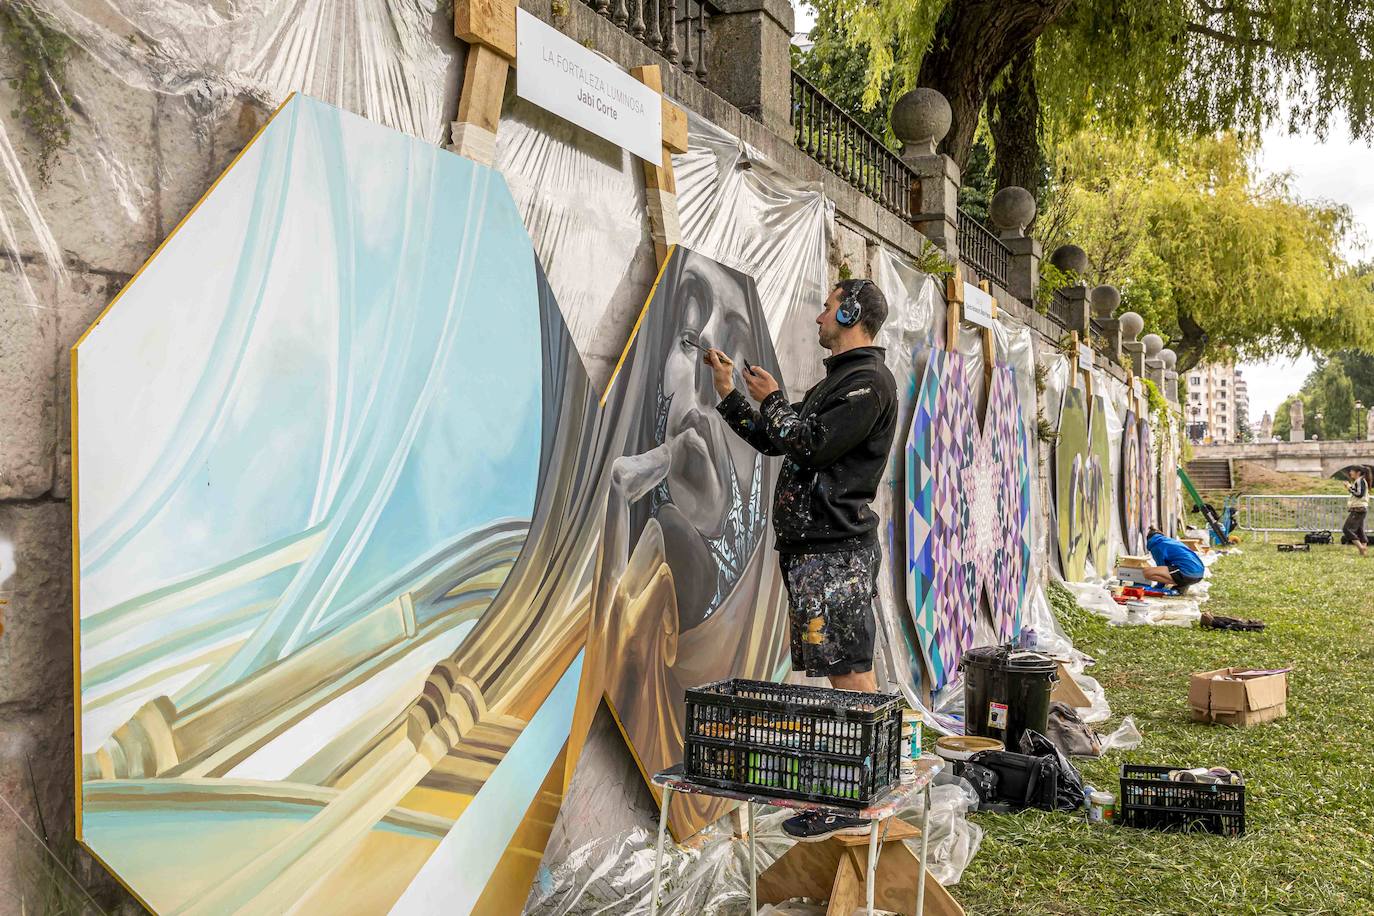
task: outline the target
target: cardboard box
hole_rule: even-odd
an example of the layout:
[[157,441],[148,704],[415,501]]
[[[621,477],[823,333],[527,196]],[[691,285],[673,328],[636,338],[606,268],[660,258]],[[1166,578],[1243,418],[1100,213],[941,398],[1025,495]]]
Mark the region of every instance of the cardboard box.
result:
[[1051,702],[1062,702],[1074,709],[1085,708],[1091,706],[1091,701],[1074,680],[1064,662],[1059,662],[1057,669],[1058,678],[1055,682],[1050,695]]
[[1232,667],[1192,674],[1190,683],[1189,700],[1194,720],[1245,727],[1272,721],[1285,716],[1288,685],[1286,672],[1266,673],[1247,668]]
[[1156,565],[1151,557],[1147,555],[1142,556],[1122,555],[1117,558],[1117,564],[1118,568],[1122,568],[1143,569],[1149,566]]

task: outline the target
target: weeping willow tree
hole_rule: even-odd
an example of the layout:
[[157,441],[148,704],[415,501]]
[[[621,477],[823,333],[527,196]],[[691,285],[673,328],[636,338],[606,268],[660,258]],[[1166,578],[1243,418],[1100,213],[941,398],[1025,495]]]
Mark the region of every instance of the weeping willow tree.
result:
[[1349,209],[1331,202],[1303,200],[1293,191],[1288,175],[1263,176],[1254,168],[1255,143],[1230,133],[1202,137],[1162,153],[1158,140],[1144,132],[1128,138],[1086,129],[1062,140],[1052,152],[1052,191],[1036,228],[1047,249],[1070,241],[1088,252],[1094,281],[1119,286],[1124,308],[1138,311],[1177,353],[1181,373],[1201,361],[1234,358],[1250,360],[1351,347],[1370,349],[1374,342],[1374,280],[1347,263],[1339,252],[1351,242],[1354,227]]
[[1046,145],[1089,124],[1130,134],[1147,125],[1180,137],[1231,131],[1249,137],[1286,116],[1288,128],[1323,134],[1334,119],[1343,119],[1356,139],[1374,134],[1374,5],[1346,0],[1154,0],[1148,3],[1122,3],[1117,0],[813,0],[817,13],[813,67],[839,78],[819,77],[826,91],[853,92],[861,109],[884,113],[900,93],[916,85],[938,89],[949,100],[954,120],[941,148],[963,168],[970,161],[981,126],[992,139],[998,187],[1015,184],[1037,191],[1045,180]]

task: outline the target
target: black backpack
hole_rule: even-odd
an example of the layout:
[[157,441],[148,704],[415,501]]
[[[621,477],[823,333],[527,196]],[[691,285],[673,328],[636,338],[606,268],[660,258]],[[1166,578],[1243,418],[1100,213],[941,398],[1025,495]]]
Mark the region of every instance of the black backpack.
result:
[[[980,795],[980,801],[986,804],[1005,804],[1014,810],[1032,807],[1054,811],[1059,794],[1059,770],[1053,758],[1033,756],[1005,751],[982,751],[970,757],[964,769],[979,768],[973,771],[984,778],[972,780]],[[995,777],[989,780],[979,770],[989,771]],[[994,793],[992,797],[984,797],[983,792],[989,789]]]

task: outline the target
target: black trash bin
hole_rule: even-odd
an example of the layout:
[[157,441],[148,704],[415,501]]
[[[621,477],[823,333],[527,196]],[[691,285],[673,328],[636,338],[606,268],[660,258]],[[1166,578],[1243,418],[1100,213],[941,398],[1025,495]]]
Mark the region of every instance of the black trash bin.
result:
[[1052,686],[1057,677],[1057,663],[1046,655],[1005,646],[969,649],[963,654],[959,666],[964,678],[965,734],[1000,739],[1008,751],[1020,752],[1020,735],[1028,728],[1046,734]]

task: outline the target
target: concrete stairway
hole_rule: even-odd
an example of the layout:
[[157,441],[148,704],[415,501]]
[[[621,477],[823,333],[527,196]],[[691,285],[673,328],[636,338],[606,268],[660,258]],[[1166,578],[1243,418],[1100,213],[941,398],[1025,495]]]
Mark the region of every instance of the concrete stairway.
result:
[[1232,489],[1233,483],[1231,463],[1229,459],[1194,459],[1187,464],[1187,473],[1199,491]]

